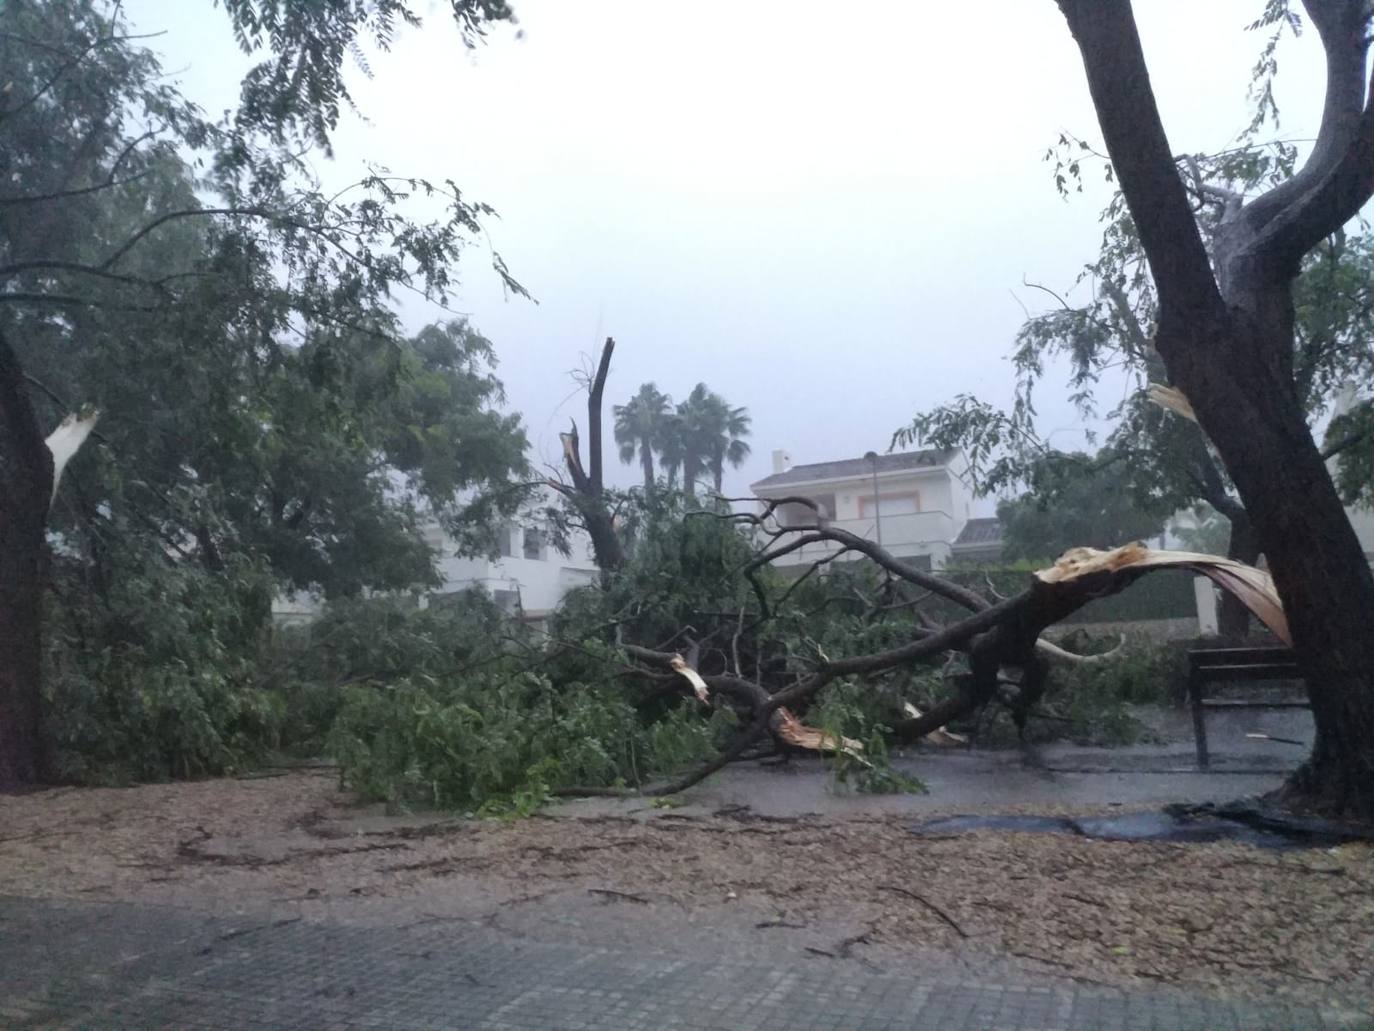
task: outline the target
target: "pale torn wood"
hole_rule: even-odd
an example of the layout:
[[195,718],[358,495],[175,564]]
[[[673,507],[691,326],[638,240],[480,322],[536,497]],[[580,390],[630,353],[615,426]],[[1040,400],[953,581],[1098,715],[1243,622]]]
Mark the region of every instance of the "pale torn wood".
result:
[[1147,388],[1147,394],[1150,401],[1187,419],[1196,423],[1197,419],[1195,411],[1186,396],[1177,388],[1155,383],[1150,383]]
[[1069,651],[1052,642],[1042,638],[1036,641],[1036,648],[1049,657],[1074,664],[1087,665],[1102,664],[1115,659],[1124,649],[1126,644],[1126,635],[1119,635],[1119,643],[1107,652],[1088,655],[1083,655]]
[[776,712],[779,718],[774,728],[779,738],[795,747],[818,752],[843,753],[867,766],[873,765],[863,756],[863,744],[855,739],[836,735],[804,724],[786,708],[781,708]]
[[50,498],[50,506],[55,499],[60,479],[65,466],[79,449],[94,428],[100,414],[98,410],[91,409],[78,413],[69,414],[47,438],[45,442],[52,456],[53,463],[52,490]]
[[1045,583],[1062,583],[1093,574],[1169,568],[1183,568],[1207,576],[1238,599],[1286,645],[1292,646],[1291,631],[1273,580],[1267,572],[1237,561],[1209,554],[1150,549],[1139,541],[1108,551],[1086,548],[1075,548],[1065,552],[1053,566],[1035,573],[1035,577]]
[[[872,765],[862,756],[863,744],[852,738],[836,736],[804,724],[786,708],[780,708],[777,713],[778,719],[774,728],[779,738],[795,747],[818,752],[842,752],[867,765]],[[691,668],[680,654],[674,654],[668,662],[671,668],[690,682],[697,698],[704,704],[709,704],[709,691],[708,686],[698,672]]]
[[709,693],[707,685],[701,676],[687,664],[680,654],[673,654],[669,664],[672,669],[687,679],[692,685],[696,697],[704,704],[709,704]]
[[[966,736],[950,732],[942,728],[938,728],[925,735],[924,739],[933,744],[946,747],[966,744],[968,740]],[[916,719],[920,718],[923,714],[918,708],[909,702],[904,702],[903,711],[909,718]]]

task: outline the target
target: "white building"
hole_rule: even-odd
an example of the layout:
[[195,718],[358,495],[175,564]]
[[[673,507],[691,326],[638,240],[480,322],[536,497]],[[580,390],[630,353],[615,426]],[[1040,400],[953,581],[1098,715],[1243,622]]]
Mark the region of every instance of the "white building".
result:
[[437,525],[426,530],[426,541],[436,553],[436,564],[444,585],[422,600],[422,605],[441,603],[445,595],[455,594],[474,587],[481,587],[512,615],[518,614],[530,621],[541,621],[554,609],[569,590],[595,582],[597,575],[589,538],[582,531],[574,531],[570,538],[571,554],[566,557],[549,544],[547,529],[534,517],[503,525],[498,531],[499,553],[495,558],[459,556],[450,540]]
[[[892,554],[927,569],[941,569],[952,559],[994,557],[989,553],[1000,550],[1000,538],[986,531],[988,520],[972,520],[973,497],[963,453],[958,450],[927,450],[879,455],[871,452],[862,458],[794,466],[787,452],[773,451],[774,473],[750,487],[761,502],[792,496],[805,497],[818,506],[832,526],[879,543]],[[834,542],[819,542],[788,554],[775,563],[779,566],[809,564],[840,549]],[[814,513],[805,504],[785,503],[775,511],[780,525],[804,525],[815,521]],[[960,539],[971,523],[979,530],[977,541]]]
[[[592,558],[590,539],[580,529],[570,532],[570,555],[565,556],[549,544],[546,526],[537,515],[528,514],[502,525],[498,531],[499,554],[493,558],[460,556],[454,542],[436,522],[424,529],[424,539],[433,551],[442,585],[415,597],[417,607],[424,608],[475,587],[486,591],[505,611],[535,624],[543,621],[569,590],[595,582],[598,571]],[[280,625],[293,625],[312,621],[324,607],[321,599],[304,593],[276,598],[273,605],[273,620]]]

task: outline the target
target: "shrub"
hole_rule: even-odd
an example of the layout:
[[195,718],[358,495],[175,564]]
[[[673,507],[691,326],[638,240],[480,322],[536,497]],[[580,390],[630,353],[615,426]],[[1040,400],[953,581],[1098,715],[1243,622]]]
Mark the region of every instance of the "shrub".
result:
[[635,784],[715,754],[734,719],[722,709],[706,719],[696,701],[684,700],[660,719],[646,724],[620,690],[583,684],[556,685],[544,675],[511,669],[447,678],[412,676],[386,687],[351,686],[330,738],[330,750],[340,760],[344,782],[366,797],[400,803],[416,802],[468,810],[504,811],[511,806],[522,810],[557,787]]
[[223,573],[210,573],[197,566],[152,562],[145,566],[117,570],[101,590],[90,592],[79,580],[63,577],[60,563],[45,636],[45,732],[53,773],[61,780],[114,783],[212,775],[239,769],[260,758],[276,745],[283,709],[281,698],[255,684],[256,659],[272,587],[260,565],[234,561]]

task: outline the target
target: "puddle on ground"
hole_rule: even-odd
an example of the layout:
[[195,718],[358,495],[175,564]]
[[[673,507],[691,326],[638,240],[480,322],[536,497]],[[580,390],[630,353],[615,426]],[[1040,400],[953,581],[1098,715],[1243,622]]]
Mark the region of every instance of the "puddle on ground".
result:
[[1280,850],[1326,847],[1367,837],[1365,832],[1328,821],[1301,818],[1250,807],[1217,807],[1173,806],[1163,809],[1089,817],[1073,817],[998,815],[961,815],[927,821],[911,828],[919,836],[950,835],[982,830],[1069,834],[1098,840],[1190,843],[1233,842]]

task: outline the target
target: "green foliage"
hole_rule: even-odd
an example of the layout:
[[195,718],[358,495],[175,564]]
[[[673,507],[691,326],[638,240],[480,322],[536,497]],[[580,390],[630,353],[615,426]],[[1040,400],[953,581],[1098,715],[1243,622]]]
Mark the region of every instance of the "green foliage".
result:
[[[237,768],[284,741],[297,748],[316,747],[339,704],[328,677],[283,683],[261,655],[272,593],[284,586],[341,597],[429,584],[436,576],[421,521],[441,519],[469,552],[493,548],[492,524],[521,504],[526,442],[518,418],[504,412],[492,345],[460,320],[405,337],[391,307],[397,288],[446,301],[460,253],[490,209],[463,199],[454,185],[373,172],[345,189],[326,193],[310,172],[302,140],[324,145],[346,98],[339,65],[360,39],[380,44],[413,15],[397,2],[287,5],[268,0],[235,0],[226,6],[245,50],[266,46],[276,54],[249,76],[238,113],[222,122],[208,121],[128,32],[117,4],[93,0],[0,3],[0,57],[6,70],[0,104],[0,325],[30,378],[39,423],[51,427],[76,404],[101,408],[99,433],[70,466],[49,521],[57,556],[49,608],[47,735],[60,777],[117,781],[207,774]],[[511,12],[500,2],[453,0],[453,13],[468,40]]]
[[46,645],[46,736],[54,770],[59,779],[103,783],[124,783],[226,773],[260,760],[277,742],[285,707],[281,697],[257,685],[256,666],[261,620],[270,599],[270,579],[260,565],[236,561],[220,575],[152,559],[145,567],[118,567],[107,584],[95,584],[73,563],[59,559]]
[[862,759],[845,752],[838,752],[828,757],[827,764],[834,782],[867,794],[923,793],[927,790],[921,780],[892,768],[885,736],[894,720],[901,717],[900,705],[902,693],[896,682],[890,680],[880,687],[851,681],[843,681],[830,686],[808,713],[808,721],[835,737],[850,737],[863,744]]
[[1191,524],[1177,523],[1171,528],[1181,542],[1183,550],[1216,555],[1225,555],[1230,540],[1230,525],[1228,520],[1209,505],[1203,503],[1194,507],[1191,513],[1195,521]]
[[[1186,672],[1186,655],[1183,649],[1142,636],[1131,636],[1111,660],[1101,664],[1052,664],[1050,681],[1046,694],[1032,714],[1025,731],[1025,739],[1035,744],[1067,739],[1083,745],[1120,746],[1150,740],[1150,732],[1133,711],[1134,706],[1163,707],[1177,702]],[[978,727],[980,745],[1009,746],[1018,739],[1014,726],[995,709]],[[1094,635],[1077,630],[1061,640],[1062,646],[1078,654],[1096,654],[1115,648],[1121,640],[1113,635]]]
[[1127,458],[1105,450],[1094,458],[1082,453],[1049,455],[1034,462],[1029,469],[1029,491],[1020,497],[999,503],[997,513],[1002,528],[1003,554],[1006,559],[1043,559],[1047,565],[1069,548],[1085,546],[1106,549],[1160,534],[1168,510],[1143,510],[1132,491]]
[[669,421],[671,398],[660,392],[651,381],[642,385],[637,393],[625,404],[614,406],[614,435],[622,462],[629,464],[639,459],[643,470],[645,491],[651,491],[654,483],[654,454],[662,448]]
[[682,701],[662,718],[646,724],[620,690],[584,684],[555,684],[547,677],[526,670],[491,670],[450,678],[410,677],[384,687],[350,687],[329,745],[341,763],[344,782],[366,797],[496,813],[528,811],[553,789],[577,785],[634,784],[714,754],[734,719],[723,709],[708,721],[695,701]]
[[[1028,318],[1018,332],[1011,357],[1017,378],[1014,401],[1005,412],[965,394],[916,418],[894,436],[894,443],[965,449],[976,488],[985,495],[1025,486],[1038,496],[1037,471],[1045,462],[1072,458],[1055,451],[1036,432],[1034,396],[1048,368],[1057,363],[1068,364],[1067,395],[1085,417],[1106,416],[1113,424],[1101,455],[1121,461],[1119,486],[1144,513],[1166,513],[1206,501],[1222,512],[1242,511],[1233,486],[1197,425],[1148,401],[1147,384],[1168,382],[1168,374],[1151,338],[1157,317],[1157,299],[1140,240],[1123,195],[1117,191],[1100,215],[1103,231],[1098,255],[1084,266],[1067,294],[1041,288],[1052,304]],[[1374,354],[1367,345],[1374,323],[1370,284],[1374,276],[1374,241],[1362,234],[1336,233],[1306,256],[1294,288],[1296,345],[1291,354],[1293,386],[1315,422],[1345,382],[1367,382],[1374,371]],[[1279,40],[1302,27],[1286,0],[1270,0],[1250,28],[1270,33],[1250,79],[1253,118],[1231,145],[1215,153],[1180,155],[1178,173],[1189,190],[1203,240],[1212,242],[1238,205],[1292,178],[1298,149],[1286,140],[1261,138],[1260,132],[1278,124],[1273,85]],[[1096,167],[1110,183],[1115,175],[1105,155],[1086,141],[1064,132],[1044,156],[1053,167],[1055,187],[1062,196],[1081,191],[1084,178]],[[1124,371],[1128,389],[1124,398],[1104,411],[1099,410],[1104,375],[1114,396],[1121,393],[1116,381]],[[1364,455],[1351,455],[1350,469],[1368,461]],[[1359,446],[1374,452],[1374,434]],[[1360,488],[1351,482],[1345,492],[1354,497]]]
[[[1055,666],[1055,684],[1042,709],[1045,715],[1066,719],[1068,733],[1077,743],[1101,745],[1128,745],[1148,738],[1149,731],[1131,712],[1129,706],[1166,706],[1177,698],[1176,688],[1184,674],[1184,653],[1179,649],[1143,638],[1130,638],[1121,653],[1102,665]],[[1082,635],[1070,640],[1073,650],[1088,654],[1116,644],[1113,640],[1095,642]],[[1040,734],[1062,733],[1065,727],[1047,728],[1044,721],[1031,720]]]
[[735,720],[728,710],[707,711],[696,700],[670,696],[661,701],[614,678],[621,659],[596,638],[549,645],[507,616],[481,591],[472,591],[423,610],[391,598],[332,603],[319,621],[281,633],[274,656],[275,686],[286,707],[284,744],[300,743],[303,732],[324,737],[304,739],[339,759],[343,781],[366,797],[402,804],[426,804],[496,815],[521,815],[542,804],[551,789],[579,785],[638,784],[714,755]]
[[1347,503],[1369,507],[1374,504],[1374,403],[1364,401],[1335,417],[1329,426],[1326,439],[1328,449],[1340,445],[1339,455],[1335,460],[1335,478],[1338,489]]
[[726,509],[693,509],[686,494],[666,491],[628,499],[621,509],[626,539],[627,562],[605,588],[584,588],[569,593],[551,623],[551,631],[557,639],[578,639],[595,631],[608,641],[618,625],[623,639],[669,646],[686,627],[701,622],[704,613],[736,612],[753,605],[753,594],[740,571],[752,554],[752,541],[742,529],[723,518]]
[[[236,2],[230,12],[246,43],[306,47],[283,56],[273,75],[291,69],[291,88],[269,77],[248,86],[241,118],[232,127],[208,122],[162,73],[155,58],[127,35],[116,5],[94,0],[51,0],[0,5],[0,44],[7,74],[0,118],[5,187],[0,213],[0,325],[32,379],[40,423],[52,426],[75,404],[101,408],[100,441],[77,456],[51,522],[79,550],[97,536],[149,551],[157,544],[215,572],[233,555],[266,560],[283,585],[340,596],[431,582],[432,558],[419,532],[421,513],[445,520],[466,550],[492,549],[491,523],[525,500],[509,481],[524,477],[526,440],[517,417],[499,411],[503,397],[491,345],[463,321],[433,326],[406,340],[390,305],[398,287],[445,301],[460,252],[487,209],[464,201],[453,186],[372,173],[343,191],[324,193],[282,133],[332,128],[338,60],[356,36],[385,36],[405,9],[393,4],[307,5],[287,17],[276,3]],[[454,14],[473,31],[501,5],[457,2]],[[409,217],[421,197],[449,197],[445,214]]]
[[[238,119],[247,128],[264,129],[284,140],[293,130],[326,150],[342,107],[353,105],[342,73],[348,57],[366,74],[370,74],[361,44],[368,43],[387,52],[399,26],[419,28],[423,22],[412,5],[396,0],[299,3],[292,0],[223,0],[237,41],[247,55],[266,47],[273,56],[255,67],[245,79]],[[503,0],[448,0],[463,43],[472,48],[494,23],[516,21],[511,6]]]

